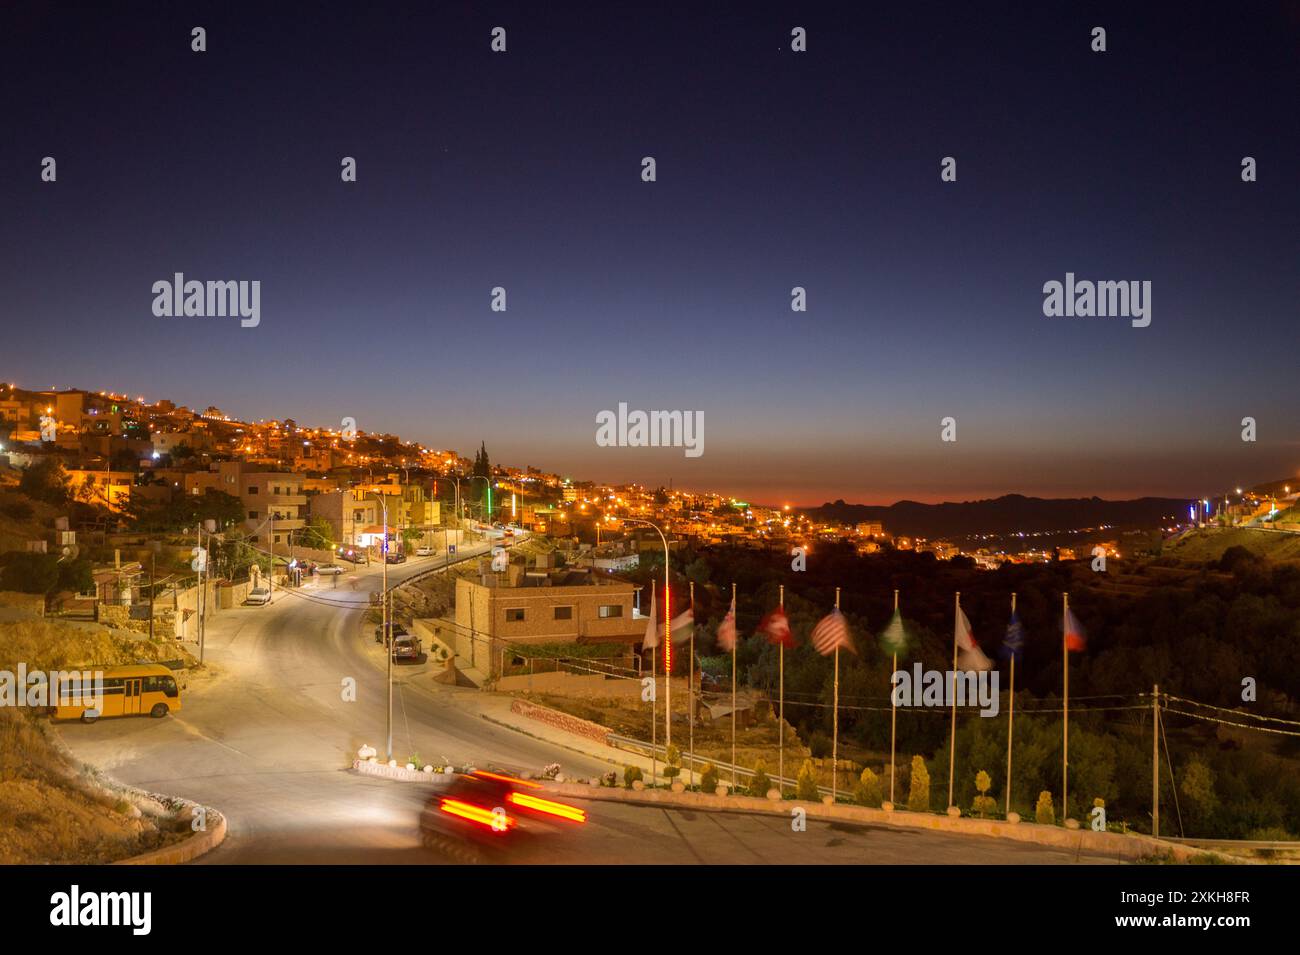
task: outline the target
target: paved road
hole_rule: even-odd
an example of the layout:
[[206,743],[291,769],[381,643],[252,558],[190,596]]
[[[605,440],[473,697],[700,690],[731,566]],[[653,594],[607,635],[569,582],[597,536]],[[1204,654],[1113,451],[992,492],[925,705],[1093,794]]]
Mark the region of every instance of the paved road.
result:
[[[369,590],[378,588],[379,567],[358,573],[355,592],[347,579],[300,593],[278,591],[270,607],[230,609],[209,620],[206,653],[212,671],[190,676],[182,712],[163,720],[141,718],[61,725],[61,733],[77,757],[136,787],[186,797],[225,812],[230,829],[226,843],[201,861],[209,863],[436,863],[445,860],[418,844],[417,813],[434,786],[397,783],[355,775],[347,768],[362,743],[384,749],[385,675],[365,657],[357,626]],[[591,801],[589,823],[542,843],[511,861],[631,863],[1077,862],[1071,853],[981,838],[810,822],[807,832],[795,833],[783,819],[754,815],[672,811]],[[431,693],[399,684],[395,697],[394,756],[523,770],[558,761],[568,775],[594,775],[611,767],[599,761],[492,724],[473,714],[473,690],[441,688]],[[425,559],[390,568],[390,584],[435,565]],[[356,702],[343,700],[343,680],[356,680]]]

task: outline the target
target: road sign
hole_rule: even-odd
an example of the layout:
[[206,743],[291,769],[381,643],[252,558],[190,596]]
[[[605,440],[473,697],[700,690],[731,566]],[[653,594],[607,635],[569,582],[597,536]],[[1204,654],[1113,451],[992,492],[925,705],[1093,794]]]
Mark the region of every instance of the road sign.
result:
[[458,545],[453,544],[449,544],[447,550],[450,555],[456,553],[456,546]]

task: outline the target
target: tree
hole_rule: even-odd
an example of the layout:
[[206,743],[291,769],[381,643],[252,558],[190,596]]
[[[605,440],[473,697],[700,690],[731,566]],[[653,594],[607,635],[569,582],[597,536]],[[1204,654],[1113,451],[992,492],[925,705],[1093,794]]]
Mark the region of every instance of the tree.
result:
[[973,812],[981,817],[993,814],[996,810],[996,802],[986,794],[992,783],[990,775],[985,770],[980,770],[976,776],[975,785],[979,795],[975,797],[973,804]]
[[911,764],[911,776],[908,803],[908,808],[913,811],[922,812],[930,810],[930,778],[923,757],[919,755],[914,755]]
[[1052,795],[1050,791],[1044,790],[1039,795],[1036,806],[1036,820],[1039,824],[1046,825],[1055,825],[1055,813]]
[[765,795],[767,791],[771,788],[771,782],[766,772],[765,763],[760,760],[755,767],[754,774],[751,778],[749,788],[751,793],[758,795]]
[[319,516],[315,516],[310,518],[307,524],[299,533],[299,545],[324,550],[334,550],[335,542],[333,538],[333,525],[327,520]]
[[666,754],[666,765],[664,769],[664,775],[673,781],[681,772],[680,764],[681,758],[681,753],[679,748],[675,744],[671,744],[667,747]]
[[23,471],[18,486],[20,492],[30,498],[56,505],[65,504],[69,499],[69,481],[67,473],[62,464],[56,459],[46,457],[32,464]]
[[707,793],[713,793],[717,788],[719,784],[718,769],[711,763],[707,763],[703,768],[700,780],[700,790]]
[[1214,787],[1215,779],[1213,772],[1201,760],[1193,759],[1186,764],[1179,779],[1178,790],[1182,798],[1188,824],[1191,834],[1204,836],[1211,833],[1215,817],[1219,808],[1219,801]]
[[490,460],[485,447],[485,442],[481,442],[481,448],[476,454],[472,474],[491,479],[491,469]]
[[880,780],[870,768],[863,768],[855,793],[855,799],[861,805],[880,808],[882,802],[882,792]]

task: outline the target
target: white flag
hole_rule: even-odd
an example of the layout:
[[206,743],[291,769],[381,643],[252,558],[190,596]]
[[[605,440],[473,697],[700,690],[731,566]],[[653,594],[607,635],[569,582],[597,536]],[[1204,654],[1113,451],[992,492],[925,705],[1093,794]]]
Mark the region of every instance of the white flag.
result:
[[656,627],[656,610],[655,591],[652,583],[651,586],[651,602],[649,610],[647,626],[645,637],[643,643],[643,650],[649,650],[659,647],[659,639],[658,631]]
[[984,671],[992,669],[992,664],[974,641],[970,623],[959,604],[956,610],[954,637],[955,644],[960,652],[958,659],[958,667],[962,670]]

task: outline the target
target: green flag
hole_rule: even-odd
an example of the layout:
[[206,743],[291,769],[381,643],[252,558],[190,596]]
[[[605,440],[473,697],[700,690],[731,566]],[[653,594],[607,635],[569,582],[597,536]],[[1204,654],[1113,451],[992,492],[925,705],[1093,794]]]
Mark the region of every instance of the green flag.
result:
[[880,634],[880,644],[883,650],[888,654],[906,655],[909,638],[899,611],[896,609],[889,623]]

